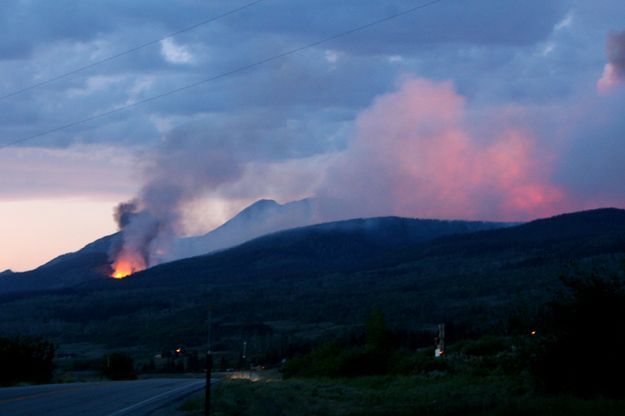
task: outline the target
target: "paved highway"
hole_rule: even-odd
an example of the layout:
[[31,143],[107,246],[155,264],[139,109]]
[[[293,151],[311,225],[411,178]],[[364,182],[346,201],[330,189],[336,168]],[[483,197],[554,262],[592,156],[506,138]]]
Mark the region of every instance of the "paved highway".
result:
[[203,388],[205,384],[204,379],[151,379],[147,380],[43,385],[35,386],[0,388],[0,416],[75,416],[79,415],[96,416],[146,416],[159,407],[180,399],[184,396]]

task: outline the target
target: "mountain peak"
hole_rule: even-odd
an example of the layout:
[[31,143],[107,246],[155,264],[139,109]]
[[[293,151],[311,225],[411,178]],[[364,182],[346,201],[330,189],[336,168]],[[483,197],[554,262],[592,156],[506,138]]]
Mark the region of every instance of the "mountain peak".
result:
[[277,201],[270,199],[260,199],[253,203],[249,206],[243,210],[243,211],[251,209],[260,208],[270,206],[277,206],[282,205],[277,202]]
[[313,205],[309,198],[282,204],[270,199],[260,199],[247,207],[219,227],[205,235],[181,239],[176,241],[171,251],[163,261],[169,261],[205,254],[240,244],[262,235],[287,229],[309,225],[313,222]]
[[282,206],[274,200],[268,199],[260,199],[245,208],[232,218],[228,222],[240,217],[252,217],[261,214],[261,215],[265,213],[269,210],[274,210]]

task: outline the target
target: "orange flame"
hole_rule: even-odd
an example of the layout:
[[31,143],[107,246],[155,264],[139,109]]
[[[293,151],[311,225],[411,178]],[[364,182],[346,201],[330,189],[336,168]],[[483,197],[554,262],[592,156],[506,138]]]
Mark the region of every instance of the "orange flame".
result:
[[132,274],[145,269],[146,267],[145,262],[143,258],[140,254],[123,251],[114,262],[112,266],[113,270],[111,277],[118,279],[122,279]]

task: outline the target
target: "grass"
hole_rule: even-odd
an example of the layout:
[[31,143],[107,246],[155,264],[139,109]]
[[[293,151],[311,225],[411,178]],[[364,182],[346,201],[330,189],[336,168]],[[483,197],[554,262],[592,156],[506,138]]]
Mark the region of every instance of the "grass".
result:
[[496,376],[478,377],[454,375],[441,376],[373,377],[335,380],[331,379],[293,379],[282,381],[266,381],[254,382],[243,380],[223,381],[214,392],[213,414],[220,416],[270,416],[310,415],[323,416],[350,416],[415,415],[450,416],[461,415],[496,416],[511,415],[518,416],[541,415],[591,416],[625,414],[625,402],[606,400],[585,400],[568,397],[543,397],[534,395],[523,380]]
[[188,414],[203,414],[204,406],[204,392],[196,394],[184,400],[177,409],[184,412]]

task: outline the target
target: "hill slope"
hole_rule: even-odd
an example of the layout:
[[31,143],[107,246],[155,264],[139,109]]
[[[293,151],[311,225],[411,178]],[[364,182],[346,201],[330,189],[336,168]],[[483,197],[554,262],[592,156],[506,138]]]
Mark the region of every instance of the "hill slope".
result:
[[[217,229],[199,237],[183,238],[174,242],[172,249],[168,256],[160,260],[164,262],[207,253],[239,244],[266,233],[309,224],[312,218],[312,207],[309,200],[297,201],[281,205],[271,200],[260,200],[246,208]],[[117,233],[99,239],[74,252],[61,255],[34,270],[22,273],[12,273],[4,272],[0,274],[0,292],[55,289],[68,288],[92,280],[110,276],[109,249],[122,237]]]
[[110,274],[108,250],[115,240],[120,238],[119,234],[114,234],[94,241],[77,252],[64,254],[31,271],[18,273],[12,273],[0,275],[0,293],[5,292],[58,289],[71,287],[92,279],[100,279]]
[[[214,310],[215,340],[221,348],[237,350],[244,338],[254,345],[280,348],[286,338],[290,343],[321,336],[327,328],[347,328],[362,323],[375,305],[382,308],[390,323],[396,328],[419,329],[445,321],[457,327],[479,327],[489,331],[504,324],[511,311],[533,311],[559,288],[559,277],[571,268],[620,267],[625,251],[625,210],[606,209],[564,215],[508,228],[449,235],[468,224],[391,218],[349,221],[301,228],[269,235],[221,252],[162,265],[122,280],[100,279],[62,291],[0,295],[0,332],[7,334],[25,332],[47,335],[60,342],[96,342],[119,346],[149,344],[159,348],[168,343],[200,345],[204,342],[208,305]],[[420,241],[411,230],[433,231],[438,238]],[[252,343],[252,330],[262,330],[262,337]]]
[[189,280],[230,280],[269,276],[276,278],[313,276],[322,273],[359,269],[376,259],[395,251],[444,236],[476,232],[504,227],[505,223],[429,220],[394,217],[375,218],[348,220],[309,226],[279,232],[258,238],[233,248],[216,253],[164,264],[134,275],[124,283],[131,284],[136,280],[149,280],[151,284],[175,284]]
[[[274,266],[280,262],[283,273],[292,270],[302,275],[349,266],[371,257],[378,256],[392,250],[445,235],[504,227],[506,223],[424,220],[390,217],[353,220],[309,226],[260,238],[233,250],[204,256],[212,264],[226,262],[232,270],[228,276],[243,275],[256,267],[259,262]],[[0,279],[0,293],[33,290],[63,289],[100,280],[106,286],[109,282],[110,269],[109,248],[122,237],[118,233],[97,240],[78,251],[60,256],[30,272],[8,274]],[[245,241],[263,231],[281,229],[287,225],[309,220],[310,203],[306,200],[280,205],[274,201],[262,200],[250,206],[219,228],[203,236],[179,240],[176,257],[185,252],[191,253],[199,249],[211,251]],[[204,271],[209,267],[202,263],[202,256],[185,262],[181,260],[156,267],[159,277],[163,270],[173,270],[174,274],[185,273],[200,277],[193,265]],[[249,256],[248,260],[242,264],[239,260],[243,256]],[[289,257],[289,253],[295,254],[295,261]]]
[[[254,319],[296,319],[300,321],[340,320],[353,323],[365,316],[373,305],[382,306],[396,324],[410,326],[420,322],[471,321],[489,325],[497,322],[510,311],[521,306],[532,308],[551,297],[560,286],[559,277],[575,268],[619,267],[625,253],[625,210],[602,209],[558,216],[512,227],[479,230],[480,224],[430,222],[392,217],[341,222],[301,228],[269,235],[222,252],[166,264],[144,271],[121,282],[121,290],[164,290],[185,293],[215,290],[220,295],[213,301],[227,309],[244,301],[246,311],[254,311]],[[240,312],[232,311],[228,319],[241,319]],[[477,226],[479,231],[467,232],[470,225]],[[436,231],[428,235],[427,229]],[[465,228],[459,233],[457,227]]]

